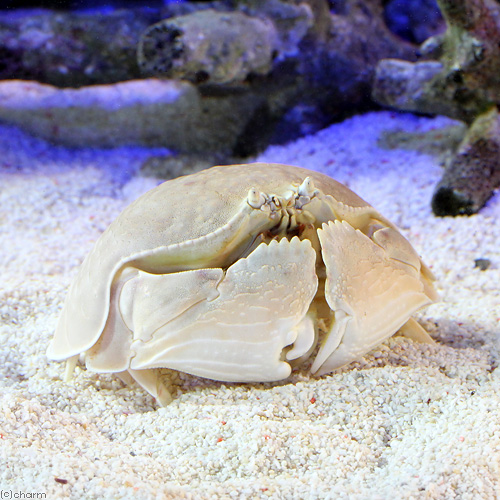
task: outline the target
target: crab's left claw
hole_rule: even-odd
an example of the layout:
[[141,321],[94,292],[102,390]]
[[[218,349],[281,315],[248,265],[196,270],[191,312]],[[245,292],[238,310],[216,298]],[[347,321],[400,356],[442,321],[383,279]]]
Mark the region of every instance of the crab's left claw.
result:
[[[170,275],[149,275],[142,273],[139,278],[140,282],[133,290],[133,309],[131,329],[136,336],[131,348],[134,354],[130,362],[130,371],[134,373],[158,367],[165,367],[216,380],[239,382],[281,380],[291,373],[291,366],[286,361],[299,358],[309,352],[315,341],[315,328],[308,311],[317,289],[318,281],[315,272],[316,254],[308,240],[301,241],[296,237],[289,241],[285,238],[278,242],[274,240],[268,245],[262,243],[246,258],[240,259],[229,268],[216,288],[218,297],[207,300],[201,300],[184,310],[179,309],[175,315],[171,314],[171,302],[176,300],[176,290],[163,285]],[[154,288],[155,294],[148,293],[146,288],[140,283],[145,280]],[[218,270],[202,269],[191,273],[206,274]],[[186,274],[180,272],[179,281]],[[148,316],[156,320],[148,322]]]
[[390,241],[392,236],[389,232],[381,233],[374,241],[360,231],[355,229],[345,221],[336,220],[324,225],[318,232],[327,274],[325,289],[325,296],[330,307],[335,313],[335,319],[310,370],[317,375],[327,373],[360,358],[393,334],[408,321],[414,312],[433,301],[425,292],[420,275],[419,260],[414,251],[408,254],[404,244]]

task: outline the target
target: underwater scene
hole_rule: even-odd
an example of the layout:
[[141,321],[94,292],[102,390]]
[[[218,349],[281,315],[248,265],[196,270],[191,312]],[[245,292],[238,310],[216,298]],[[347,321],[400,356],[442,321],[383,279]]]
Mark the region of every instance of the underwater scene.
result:
[[279,500],[500,499],[500,116],[500,3],[496,0],[143,0],[2,0],[0,14],[0,498],[91,499],[274,499]]

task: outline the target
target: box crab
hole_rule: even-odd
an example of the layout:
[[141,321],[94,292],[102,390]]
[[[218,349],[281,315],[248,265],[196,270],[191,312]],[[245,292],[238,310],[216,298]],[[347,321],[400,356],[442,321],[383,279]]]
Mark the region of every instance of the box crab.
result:
[[306,360],[320,346],[310,370],[318,377],[358,359],[398,331],[418,341],[432,342],[430,335],[410,316],[438,298],[433,285],[433,275],[395,226],[351,190],[326,175],[293,166],[260,163],[213,168],[160,184],[127,207],[99,238],[69,290],[47,357],[56,360],[68,359],[66,377],[70,376],[80,354],[85,352],[85,364],[91,371],[116,373],[124,379],[135,380],[164,406],[172,397],[158,375],[158,368],[168,368],[219,381],[246,382],[276,381],[289,377],[293,366]]

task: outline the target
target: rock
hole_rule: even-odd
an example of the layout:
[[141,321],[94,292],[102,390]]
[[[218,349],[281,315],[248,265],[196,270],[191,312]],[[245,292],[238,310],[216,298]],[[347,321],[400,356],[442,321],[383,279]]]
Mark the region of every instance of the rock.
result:
[[330,15],[326,0],[313,0],[298,2],[283,0],[241,0],[237,2],[239,9],[252,16],[271,19],[277,31],[276,50],[276,56],[278,60],[299,56],[301,51],[300,44],[307,37],[324,41],[330,25]]
[[373,89],[373,98],[380,103],[399,109],[425,113],[442,114],[462,120],[469,125],[470,129],[454,157],[447,162],[444,175],[433,196],[432,207],[435,214],[440,215],[472,214],[478,211],[489,198],[500,182],[498,154],[500,142],[497,108],[500,104],[500,4],[494,0],[437,0],[447,25],[446,33],[431,38],[423,44],[421,52],[425,58],[436,57],[439,61],[422,61],[415,63],[385,60],[378,63]]
[[61,87],[78,87],[86,85],[116,82],[141,77],[136,58],[136,47],[141,33],[150,25],[159,20],[159,12],[154,10],[132,9],[116,11],[104,14],[39,11],[19,11],[0,13],[0,79],[20,79],[35,80]]
[[457,121],[456,124],[444,128],[434,129],[424,132],[409,132],[402,130],[387,130],[382,133],[377,142],[378,147],[386,149],[401,149],[412,150],[427,154],[437,156],[443,164],[450,156],[455,154],[467,131],[466,125]]
[[[415,47],[403,42],[389,31],[384,23],[381,3],[377,1],[346,0],[338,14],[330,15],[328,0],[234,0],[231,4],[237,12],[225,13],[206,10],[162,21],[145,33],[144,39],[148,41],[148,56],[144,58],[144,46],[139,52],[141,63],[148,73],[172,75],[195,82],[204,96],[208,85],[211,92],[215,86],[221,95],[237,86],[267,100],[267,110],[261,107],[262,124],[275,125],[275,132],[271,137],[273,142],[285,142],[307,133],[311,133],[347,115],[373,108],[370,91],[376,63],[383,57],[415,58]],[[180,21],[185,26],[198,28],[194,20],[206,17],[206,38],[215,37],[214,47],[220,47],[221,30],[214,30],[214,22],[209,19],[247,14],[247,18],[274,25],[274,42],[271,60],[272,66],[265,71],[231,71],[239,77],[230,79],[226,74],[228,67],[222,68],[222,76],[216,80],[209,74],[211,66],[204,63],[204,46],[201,51],[202,61],[190,67],[184,66],[182,38],[189,35],[174,35]],[[181,66],[179,71],[174,69],[175,61]]]
[[475,268],[479,268],[481,271],[485,271],[486,270],[491,266],[491,262],[489,259],[485,258],[478,258],[474,260],[474,266]]
[[141,37],[138,47],[138,63],[144,75],[184,79],[196,83],[207,82],[226,85],[244,81],[250,74],[265,75],[270,71],[276,42],[276,32],[273,24],[269,21],[248,16],[240,12],[219,12],[209,9],[161,21],[148,28]]
[[423,61],[414,63],[395,59],[384,59],[378,63],[373,84],[372,95],[376,102],[382,105],[401,110],[429,114],[439,114],[470,123],[492,104],[485,99],[481,92],[463,89],[459,93],[455,84],[451,79],[443,79],[444,65],[439,61]]
[[[0,9],[17,9],[36,6],[42,4],[45,9],[55,9],[59,10],[66,9],[93,9],[95,10],[101,8],[107,10],[110,8],[119,9],[122,4],[132,4],[139,5],[141,0],[129,0],[125,1],[121,0],[85,0],[85,3],[80,0],[1,0]],[[161,7],[163,0],[148,0],[148,7]]]
[[454,79],[457,83],[466,89],[483,93],[484,98],[496,103],[500,103],[500,4],[495,0],[438,0],[442,13],[447,22],[448,28],[444,35],[442,61],[446,69],[446,76]]
[[436,61],[427,61],[416,63],[395,59],[384,59],[377,64],[372,95],[375,100],[382,105],[406,111],[429,113],[437,112],[439,114],[457,114],[454,110],[445,109],[450,113],[440,113],[436,110],[436,106],[443,107],[435,95],[427,90],[432,85],[433,81],[443,70],[442,64]]
[[130,81],[117,84],[91,86],[78,89],[59,89],[49,85],[23,81],[0,81],[0,118],[3,122],[19,126],[31,133],[48,140],[69,146],[113,147],[126,144],[166,147],[177,151],[195,153],[219,152],[230,154],[247,143],[251,148],[252,137],[247,128],[253,117],[259,113],[259,100],[245,94],[222,99],[215,97],[201,98],[196,87],[188,82],[169,80],[146,79]]
[[[285,142],[305,134],[314,132],[338,119],[374,107],[370,91],[376,63],[382,57],[414,58],[415,47],[392,35],[384,23],[382,2],[378,0],[342,0],[332,15],[328,0],[223,0],[214,2],[171,4],[143,15],[143,11],[100,13],[101,20],[90,14],[30,13],[0,19],[0,54],[5,54],[5,66],[15,74],[47,81],[59,86],[80,86],[81,93],[69,89],[59,95],[54,88],[30,86],[18,81],[11,87],[0,86],[0,119],[19,125],[45,138],[68,145],[107,146],[129,143],[164,146],[181,153],[244,157],[256,153],[270,142]],[[142,86],[138,81],[139,67],[137,60],[130,64],[130,47],[139,56],[144,72],[157,74],[166,79],[165,86],[148,78]],[[118,79],[130,80],[130,86],[120,83],[87,87],[87,83],[114,82]],[[28,92],[27,103],[17,96],[17,92]],[[160,21],[159,15],[183,14]],[[130,95],[135,92],[139,95],[136,104]],[[93,46],[87,37],[95,38]]]
[[500,116],[496,107],[492,107],[489,111],[480,116],[469,129],[456,154],[446,165],[444,174],[435,191],[432,201],[432,209],[437,216],[453,215],[470,215],[478,211],[492,195],[494,190],[500,186]]
[[[283,120],[279,124],[279,130],[287,131],[283,138],[274,137],[281,142],[298,137],[304,132],[311,133],[335,121],[358,112],[362,112],[374,108],[374,103],[371,97],[371,89],[376,66],[381,58],[394,57],[415,60],[415,47],[402,41],[390,32],[384,22],[381,3],[376,1],[346,0],[330,18],[326,32],[320,32],[315,38],[314,31],[310,31],[301,42],[298,56],[288,58],[288,62],[293,65],[293,69],[296,80],[296,91],[291,98]],[[273,74],[280,72],[278,67]]]

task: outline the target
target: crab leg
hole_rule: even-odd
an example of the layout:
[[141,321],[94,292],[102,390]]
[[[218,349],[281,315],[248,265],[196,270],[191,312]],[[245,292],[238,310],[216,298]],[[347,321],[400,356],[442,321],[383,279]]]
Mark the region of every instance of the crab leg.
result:
[[126,382],[128,382],[128,377],[124,374],[126,374],[154,397],[161,406],[167,406],[173,400],[171,393],[161,380],[159,374],[159,370],[154,369],[142,370],[136,370],[128,369],[127,372],[118,373],[119,377]]

